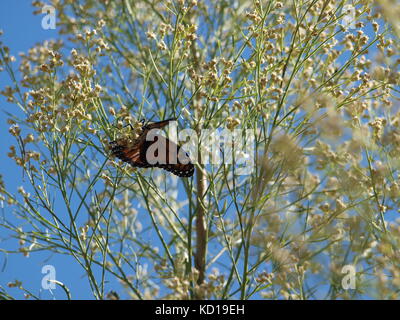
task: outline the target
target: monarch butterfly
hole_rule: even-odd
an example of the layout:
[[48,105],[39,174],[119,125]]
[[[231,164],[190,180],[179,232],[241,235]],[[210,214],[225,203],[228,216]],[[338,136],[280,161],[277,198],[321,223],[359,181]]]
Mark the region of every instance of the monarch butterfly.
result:
[[[188,155],[182,151],[180,152],[181,148],[170,140],[160,135],[154,136],[154,141],[148,141],[148,134],[153,129],[160,129],[166,126],[171,121],[176,121],[175,118],[149,124],[143,125],[142,130],[137,139],[130,143],[125,139],[119,139],[110,142],[110,147],[112,154],[121,160],[128,163],[133,167],[139,167],[143,168],[154,167],[158,167],[168,171],[180,177],[189,177],[193,175],[194,171],[194,165],[192,164]],[[162,148],[155,149],[153,155],[150,151],[156,147],[155,143]],[[159,154],[159,150],[161,152],[165,151],[165,154]],[[162,161],[158,161],[159,158],[165,159]]]

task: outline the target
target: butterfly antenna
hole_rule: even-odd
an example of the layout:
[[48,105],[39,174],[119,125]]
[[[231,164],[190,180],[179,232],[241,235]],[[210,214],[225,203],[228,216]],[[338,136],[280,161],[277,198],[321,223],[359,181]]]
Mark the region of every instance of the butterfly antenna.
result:
[[[122,127],[122,129],[128,127],[126,126],[130,126],[130,127],[133,131],[133,127],[131,123],[129,123],[125,125]],[[117,125],[113,124],[112,125],[112,126],[118,129],[120,129]]]
[[[131,129],[132,131],[134,129],[131,123],[129,123],[127,124],[122,127],[122,129],[125,128],[129,126]],[[114,127],[119,128],[117,126]]]

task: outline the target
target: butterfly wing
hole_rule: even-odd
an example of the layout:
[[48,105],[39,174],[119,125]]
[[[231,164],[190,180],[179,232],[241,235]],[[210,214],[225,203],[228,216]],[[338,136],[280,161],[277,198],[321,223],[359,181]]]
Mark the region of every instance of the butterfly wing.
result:
[[145,156],[147,149],[153,142],[149,141],[146,141],[146,136],[148,131],[152,129],[162,128],[166,126],[171,121],[176,121],[176,118],[173,118],[165,120],[144,125],[140,136],[135,143],[129,145],[124,139],[120,139],[110,142],[110,147],[112,154],[123,161],[128,163],[134,167],[152,167],[147,161]]
[[189,177],[193,175],[194,171],[194,166],[191,162],[188,154],[178,145],[173,142],[167,138],[161,136],[159,138],[164,145],[166,154],[165,156],[166,160],[165,163],[157,163],[156,166],[163,169],[168,171],[180,177]]
[[146,168],[151,166],[147,161],[143,161],[141,155],[141,148],[140,144],[135,144],[130,146],[123,140],[111,141],[110,145],[111,151],[113,155],[123,161],[129,163],[133,167],[141,167]]
[[161,121],[148,124],[145,125],[145,127],[147,130],[156,129],[160,129],[166,126],[169,122],[178,120],[176,118],[172,118],[170,119],[169,119]]
[[[160,135],[154,137],[153,141],[147,141],[146,137],[149,130],[157,128],[161,128],[168,124],[170,120],[166,120],[161,122],[151,124],[146,126],[141,135],[135,143],[129,144],[123,139],[110,142],[111,153],[118,158],[134,167],[140,167],[144,168],[153,167],[158,167],[168,171],[180,177],[189,177],[193,175],[194,171],[194,166],[190,161],[189,156],[179,146],[168,139]],[[152,153],[148,149],[158,142],[159,149],[157,149]],[[166,153],[161,157],[164,161],[157,161],[159,151]]]

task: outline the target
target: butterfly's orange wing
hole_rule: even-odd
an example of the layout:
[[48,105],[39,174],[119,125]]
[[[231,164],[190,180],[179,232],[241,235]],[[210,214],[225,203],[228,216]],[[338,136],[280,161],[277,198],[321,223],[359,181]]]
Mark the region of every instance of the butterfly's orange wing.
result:
[[[176,144],[168,139],[162,136],[157,136],[154,141],[145,141],[148,143],[148,147],[146,149],[146,153],[149,147],[154,143],[158,142],[162,150],[165,150],[165,161],[159,163],[155,163],[154,166],[161,168],[181,177],[189,177],[193,175],[194,171],[194,166],[191,162],[188,154],[181,149],[181,147]],[[146,159],[150,159],[148,158],[152,155],[146,154]],[[156,151],[154,156],[158,156],[157,151]]]
[[[193,175],[194,171],[194,165],[190,162],[190,158],[186,153],[182,152],[180,147],[165,137],[159,136],[154,137],[154,141],[147,141],[146,138],[147,134],[151,129],[162,128],[175,119],[170,119],[144,126],[142,133],[135,143],[129,144],[124,140],[117,140],[110,143],[112,154],[118,158],[134,167],[140,167],[144,168],[151,167],[158,167],[166,170],[180,177],[189,177]],[[147,152],[150,147],[157,142],[166,153],[164,158],[166,161],[153,163],[153,161],[148,162],[152,156],[158,157],[158,150],[152,155]],[[182,158],[178,157],[180,154]]]
[[172,118],[170,119],[169,119],[161,121],[148,124],[147,124],[143,127],[148,130],[155,129],[160,129],[166,126],[169,122],[178,120],[176,118]]

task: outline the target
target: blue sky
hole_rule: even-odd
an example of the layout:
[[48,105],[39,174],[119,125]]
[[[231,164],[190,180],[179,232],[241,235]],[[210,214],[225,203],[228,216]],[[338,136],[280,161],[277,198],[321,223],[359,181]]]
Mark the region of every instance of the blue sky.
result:
[[[92,299],[90,288],[82,270],[72,258],[67,256],[53,255],[46,253],[33,253],[28,259],[21,254],[14,254],[6,255],[0,251],[0,285],[15,298],[22,298],[23,296],[20,290],[7,288],[7,283],[16,280],[22,281],[24,287],[44,299],[56,298],[61,299],[65,298],[65,294],[62,289],[58,287],[52,292],[41,289],[41,280],[46,275],[42,273],[42,268],[47,265],[54,265],[56,272],[56,279],[64,283],[71,291],[72,299]],[[49,39],[57,39],[57,30],[44,30],[41,23],[43,15],[33,15],[34,9],[31,5],[32,0],[1,0],[0,5],[0,29],[4,32],[0,39],[2,43],[10,48],[10,54],[15,56],[17,60],[13,65],[16,70],[20,61],[18,53],[26,51],[37,43]],[[2,149],[0,153],[1,173],[8,189],[15,191],[24,178],[21,169],[16,167],[13,161],[7,158],[8,147],[16,142],[8,132],[7,118],[3,111],[18,112],[18,107],[6,102],[4,96],[0,96],[0,133]],[[0,248],[6,248],[10,250],[18,250],[18,242],[13,239],[9,239],[8,235],[4,233],[4,229],[0,229]],[[4,71],[0,75],[0,87],[2,88],[9,83],[8,76]],[[12,212],[6,208],[0,210],[0,216],[6,215],[10,219]],[[14,218],[13,222],[18,226],[22,223]]]

